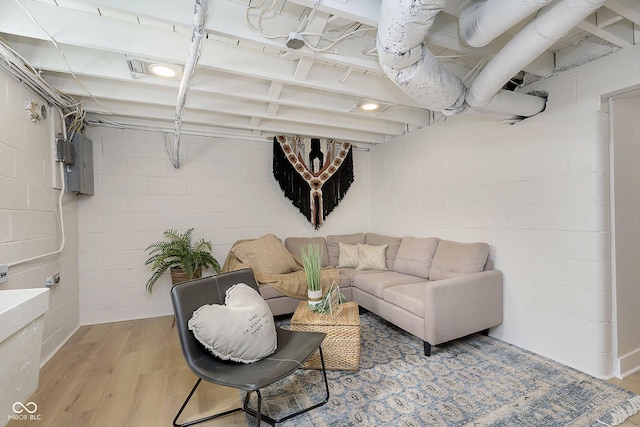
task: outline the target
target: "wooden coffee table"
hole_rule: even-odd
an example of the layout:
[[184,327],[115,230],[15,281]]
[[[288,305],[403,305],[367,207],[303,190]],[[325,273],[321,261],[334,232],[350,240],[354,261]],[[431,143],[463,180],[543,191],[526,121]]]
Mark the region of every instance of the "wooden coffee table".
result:
[[[340,313],[335,318],[330,314],[322,314],[313,312],[309,310],[307,301],[301,301],[295,311],[290,323],[291,330],[298,331],[304,331],[325,332],[327,336],[321,345],[326,369],[331,370],[342,370],[355,371],[359,370],[360,352],[360,321],[357,302],[345,302]],[[302,367],[309,369],[321,369],[320,355],[317,351]]]

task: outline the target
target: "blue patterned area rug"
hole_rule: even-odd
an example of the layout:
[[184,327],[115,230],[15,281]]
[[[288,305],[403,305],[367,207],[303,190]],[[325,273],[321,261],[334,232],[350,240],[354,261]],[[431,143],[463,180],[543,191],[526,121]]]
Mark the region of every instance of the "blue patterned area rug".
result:
[[[496,339],[477,334],[435,348],[430,358],[424,356],[422,341],[370,313],[361,315],[362,339],[360,367],[359,372],[327,371],[330,388],[330,401],[325,405],[278,425],[287,427],[384,426],[498,426],[502,427],[525,426],[616,426],[640,410],[640,396],[613,385]],[[320,370],[299,370],[296,374],[262,391],[264,412],[276,417],[323,399],[324,389]],[[247,417],[249,426],[255,426],[255,419]],[[250,406],[255,408],[255,396]]]

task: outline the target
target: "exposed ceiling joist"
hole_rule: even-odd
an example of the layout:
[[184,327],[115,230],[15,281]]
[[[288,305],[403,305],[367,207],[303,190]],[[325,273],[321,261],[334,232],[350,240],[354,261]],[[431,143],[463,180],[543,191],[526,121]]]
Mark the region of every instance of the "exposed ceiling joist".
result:
[[[362,145],[383,143],[412,130],[431,124],[434,115],[414,101],[386,77],[378,63],[375,45],[381,0],[275,0],[274,7],[258,26],[257,15],[273,3],[241,0],[209,0],[209,12],[205,24],[207,36],[185,108],[183,127],[184,131],[264,141],[275,133],[343,139]],[[127,59],[183,65],[188,57],[193,19],[193,5],[190,1],[160,0],[0,0],[0,34],[52,85],[82,100],[89,118],[115,121],[137,128],[156,128],[171,132],[178,82],[130,70]],[[579,47],[586,38],[607,48],[587,55],[590,60],[615,49],[636,45],[640,36],[640,2],[636,0],[609,0],[603,7],[527,66],[524,71],[540,76],[548,76],[555,72],[560,54],[562,68],[571,68],[574,56],[585,55]],[[527,22],[519,23],[484,48],[472,48],[459,40],[458,15],[464,0],[447,0],[425,40],[425,44],[446,68],[470,84],[476,74]],[[324,36],[306,35],[306,41],[312,45],[293,50],[286,46],[286,38],[291,31],[306,31]],[[384,103],[386,107],[378,113],[360,111],[356,106],[364,98]],[[335,39],[356,28],[360,30],[329,49],[319,52],[313,48],[325,48]],[[254,29],[247,21],[248,5],[254,5],[249,14]],[[61,52],[50,41],[53,36]]]

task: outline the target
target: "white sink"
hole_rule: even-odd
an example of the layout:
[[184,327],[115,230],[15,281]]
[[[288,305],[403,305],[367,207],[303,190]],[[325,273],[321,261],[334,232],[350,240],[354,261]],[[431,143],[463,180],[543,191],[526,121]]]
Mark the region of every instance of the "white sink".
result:
[[49,303],[48,289],[44,288],[35,288],[31,289],[0,290],[0,343],[20,330],[34,320],[45,313],[48,309]]
[[38,388],[44,313],[48,310],[49,302],[48,288],[9,290],[0,290],[0,359],[1,363],[0,376],[0,426],[4,426],[12,419],[23,420],[38,419],[39,413],[24,413],[19,405],[26,405],[30,408],[37,408],[38,402],[29,402],[28,399]]

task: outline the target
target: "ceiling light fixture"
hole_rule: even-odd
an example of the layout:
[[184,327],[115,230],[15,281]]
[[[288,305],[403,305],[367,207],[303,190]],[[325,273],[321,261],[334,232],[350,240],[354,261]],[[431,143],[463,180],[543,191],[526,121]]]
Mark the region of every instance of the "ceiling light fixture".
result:
[[380,108],[380,104],[374,101],[368,100],[364,100],[358,104],[358,106],[361,110],[370,112],[375,111],[376,111]]
[[128,58],[127,62],[133,78],[139,78],[145,75],[150,75],[168,78],[178,79],[182,76],[183,68],[182,66],[176,64],[155,62],[147,59]]
[[360,98],[359,101],[352,105],[347,111],[350,112],[357,110],[367,113],[372,113],[377,114],[381,113],[394,106],[395,104],[387,102],[378,101],[366,98]]
[[153,63],[148,65],[149,72],[155,75],[162,77],[171,78],[179,76],[181,73],[181,67],[171,64]]

